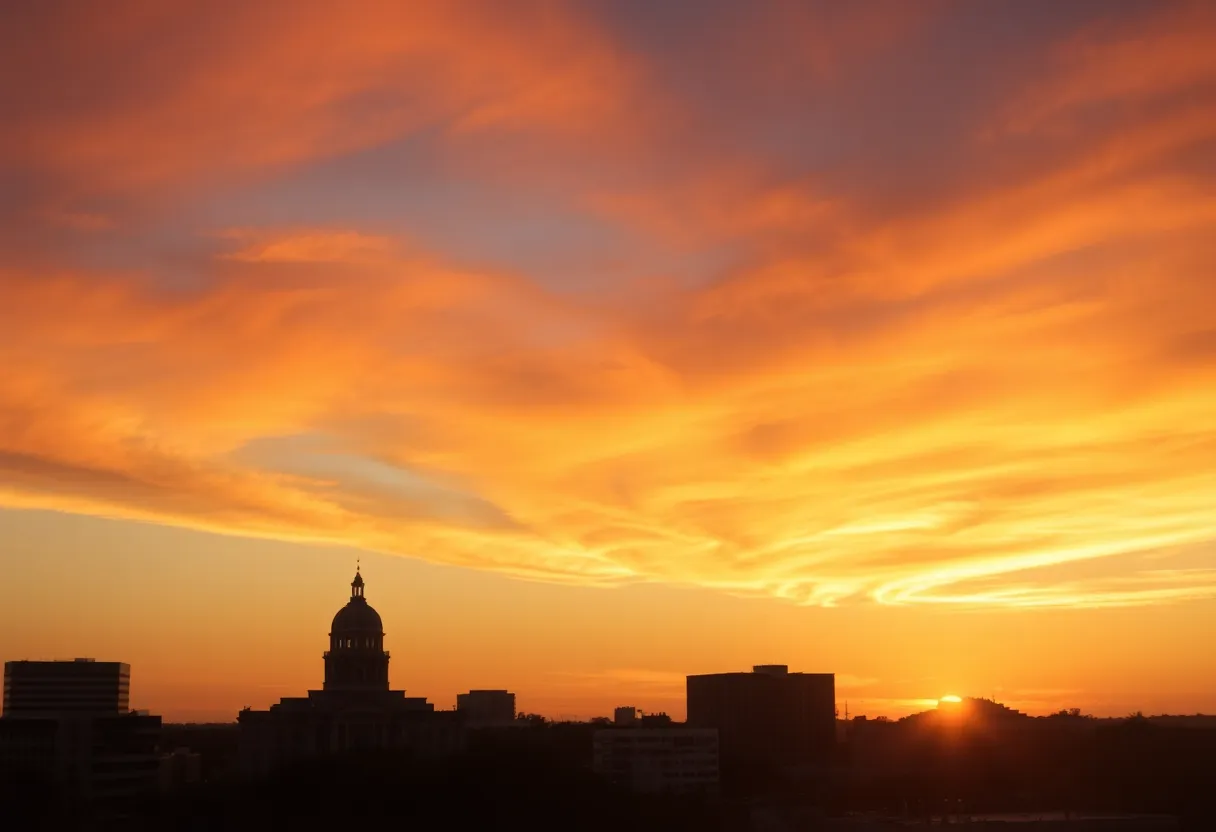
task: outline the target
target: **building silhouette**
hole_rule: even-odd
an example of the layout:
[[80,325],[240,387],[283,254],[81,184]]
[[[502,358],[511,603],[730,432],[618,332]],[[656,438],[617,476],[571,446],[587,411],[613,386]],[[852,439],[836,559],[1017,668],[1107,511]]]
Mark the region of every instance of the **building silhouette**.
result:
[[347,604],[338,611],[331,624],[330,647],[323,655],[325,671],[323,685],[324,691],[365,691],[390,689],[388,671],[390,655],[383,648],[383,626],[379,614],[368,604],[364,595],[364,581],[358,570],[351,584],[351,597]]
[[473,690],[457,695],[457,710],[464,718],[467,727],[486,727],[512,725],[515,719],[515,694],[505,690]]
[[157,789],[160,762],[157,754],[161,728],[161,717],[128,710],[130,671],[129,664],[78,659],[71,661],[12,661],[5,664],[4,689],[4,713],[0,720],[0,778],[8,782],[29,782],[48,786],[65,799],[92,803],[102,811],[119,811],[123,805]]
[[351,598],[334,616],[329,637],[329,650],[324,652],[324,678],[321,690],[310,690],[305,697],[284,698],[265,711],[244,709],[239,713],[241,770],[248,775],[264,774],[292,762],[348,751],[391,748],[424,756],[447,755],[463,746],[463,723],[457,712],[437,712],[425,698],[406,697],[403,690],[390,690],[388,672],[390,655],[384,648],[384,632],[380,615],[366,601],[364,580],[358,570],[351,584]]
[[59,716],[70,713],[87,714],[125,714],[129,708],[130,665],[118,662],[99,662],[85,657],[70,661],[9,661],[4,664],[3,712],[5,716],[33,717],[43,715]]
[[159,760],[158,780],[160,792],[173,792],[195,785],[202,780],[202,755],[187,748],[177,748],[170,752],[161,754]]
[[750,672],[687,676],[687,722],[690,727],[718,729],[719,734],[722,769],[815,769],[825,767],[831,763],[836,741],[834,674],[790,673],[786,665],[759,665]]
[[664,723],[637,723],[640,727],[613,726],[599,729],[593,734],[593,770],[598,774],[636,793],[647,794],[715,793],[719,783],[719,740],[717,730],[676,725],[668,720]]
[[619,727],[629,727],[634,725],[639,722],[639,717],[638,708],[631,706],[621,706],[614,709],[613,724]]

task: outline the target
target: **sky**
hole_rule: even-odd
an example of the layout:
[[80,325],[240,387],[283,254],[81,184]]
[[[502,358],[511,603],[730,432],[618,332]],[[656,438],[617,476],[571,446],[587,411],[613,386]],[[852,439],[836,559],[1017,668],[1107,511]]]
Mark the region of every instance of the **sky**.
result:
[[1212,3],[1055,0],[804,2],[182,2],[43,2],[0,11],[0,631],[0,659],[93,657],[132,663],[132,704],[178,720],[221,720],[319,685],[330,617],[346,601],[357,558],[386,630],[392,684],[448,708],[468,688],[511,688],[521,710],[573,719],[628,705],[683,716],[684,675],[773,663],[836,675],[841,712],[901,715],[949,694],[988,696],[1035,714],[1074,706],[1096,714],[1216,712],[1216,251],[1216,10]]

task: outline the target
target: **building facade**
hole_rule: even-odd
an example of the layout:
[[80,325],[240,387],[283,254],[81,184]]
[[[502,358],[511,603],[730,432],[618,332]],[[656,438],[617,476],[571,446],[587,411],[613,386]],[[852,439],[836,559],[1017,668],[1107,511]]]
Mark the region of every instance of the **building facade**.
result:
[[595,772],[637,793],[711,793],[717,790],[719,782],[719,739],[717,730],[672,725],[668,727],[642,728],[611,727],[596,731],[593,737],[593,767]]
[[463,723],[457,712],[437,712],[424,698],[406,697],[403,690],[390,690],[388,671],[390,655],[384,648],[384,633],[381,618],[364,597],[364,580],[357,570],[348,603],[335,614],[329,636],[329,649],[323,654],[324,678],[321,690],[310,690],[305,697],[284,698],[263,712],[247,708],[239,713],[239,750],[242,773],[252,776],[262,775],[290,763],[348,751],[390,748],[424,757],[440,756],[456,752],[463,746]]
[[57,716],[68,714],[121,714],[129,711],[130,665],[118,662],[98,662],[92,659],[82,658],[69,661],[9,661],[4,664],[3,715],[16,717]]
[[687,704],[688,726],[718,729],[723,768],[824,769],[830,765],[834,757],[836,741],[834,674],[790,673],[785,665],[761,665],[750,672],[687,676]]
[[505,690],[472,690],[457,696],[457,710],[464,718],[467,727],[498,727],[512,725],[515,719],[515,694]]
[[156,792],[159,762],[157,753],[161,726],[161,717],[128,710],[130,667],[124,663],[79,659],[59,662],[16,661],[5,664],[4,714],[0,721],[0,778],[51,784],[65,798],[82,800],[94,805],[119,807],[122,803]]
[[201,755],[186,748],[178,748],[173,751],[160,754],[158,774],[160,792],[174,792],[199,783],[202,778],[202,760]]

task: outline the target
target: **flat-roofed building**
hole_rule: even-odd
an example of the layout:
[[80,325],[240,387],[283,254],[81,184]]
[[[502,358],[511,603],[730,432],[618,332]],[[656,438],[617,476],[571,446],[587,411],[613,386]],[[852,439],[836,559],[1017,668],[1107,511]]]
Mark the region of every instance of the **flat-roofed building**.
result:
[[621,706],[614,709],[613,724],[619,727],[630,727],[636,725],[639,721],[638,708],[630,706]]
[[593,767],[597,773],[637,793],[671,793],[714,792],[718,789],[719,776],[718,732],[714,729],[701,729],[675,725],[664,727],[611,727],[596,731],[593,737]]
[[201,755],[186,748],[178,748],[171,752],[161,754],[159,760],[159,784],[161,792],[172,792],[201,782],[202,766]]
[[751,767],[774,768],[825,768],[832,762],[836,741],[834,674],[790,673],[785,665],[758,665],[750,672],[687,676],[687,720],[689,726],[718,729],[723,769]]
[[3,715],[16,717],[57,716],[68,714],[125,714],[129,709],[130,665],[118,662],[99,662],[92,659],[77,659],[68,661],[10,661],[5,663],[3,697]]
[[512,725],[515,719],[515,694],[505,690],[471,690],[471,691],[457,695],[457,710],[470,728]]
[[66,796],[87,801],[101,810],[119,810],[128,801],[138,799],[156,790],[159,763],[157,754],[162,718],[129,710],[130,665],[123,663],[79,659],[71,661],[10,661],[5,664],[4,691],[4,713],[0,721],[0,778],[52,784]]

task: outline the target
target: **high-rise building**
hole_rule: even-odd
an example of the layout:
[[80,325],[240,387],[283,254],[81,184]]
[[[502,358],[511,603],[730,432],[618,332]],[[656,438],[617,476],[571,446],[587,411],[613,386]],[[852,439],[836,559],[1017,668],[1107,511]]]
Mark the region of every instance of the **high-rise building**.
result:
[[472,690],[457,696],[457,711],[461,713],[469,727],[483,727],[512,725],[515,719],[515,694],[505,690]]
[[3,714],[7,716],[33,717],[42,715],[57,716],[68,714],[123,714],[129,710],[130,667],[127,663],[97,661],[83,658],[70,661],[11,661],[4,663]]
[[124,663],[79,659],[72,661],[10,661],[5,664],[4,691],[4,713],[0,721],[0,777],[24,776],[55,784],[65,795],[112,808],[156,790],[161,717],[128,711],[130,667]]
[[693,727],[718,729],[722,768],[762,767],[769,768],[822,768],[830,764],[835,748],[835,701],[834,674],[790,673],[785,665],[759,665],[750,673],[743,672],[687,676],[687,722]]

